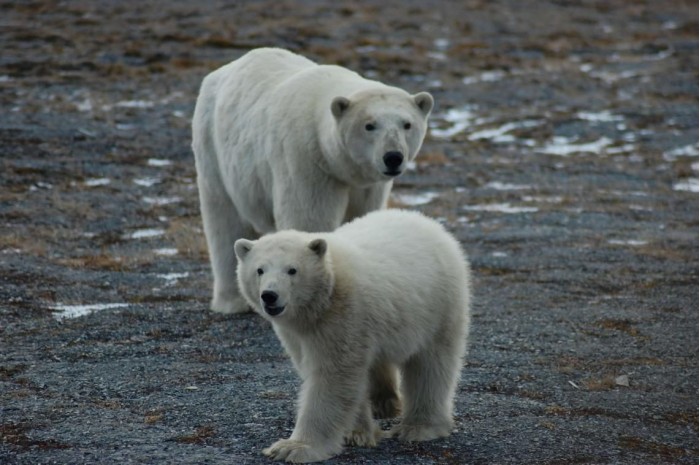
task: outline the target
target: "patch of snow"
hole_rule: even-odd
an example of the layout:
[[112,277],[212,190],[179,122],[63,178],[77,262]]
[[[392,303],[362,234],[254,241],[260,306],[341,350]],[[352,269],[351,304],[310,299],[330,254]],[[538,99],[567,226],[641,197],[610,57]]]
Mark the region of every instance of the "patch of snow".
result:
[[190,275],[187,271],[183,273],[179,273],[157,274],[157,277],[165,280],[165,286],[172,286],[176,284],[179,279],[185,278]]
[[92,313],[98,311],[116,308],[123,308],[128,307],[129,304],[123,303],[108,303],[104,304],[73,305],[58,304],[50,308],[59,311],[59,313],[54,314],[54,318],[61,320],[64,319],[81,317]]
[[147,177],[145,178],[135,178],[133,181],[134,184],[145,187],[150,187],[161,182],[161,178],[151,177]]
[[124,236],[124,238],[129,239],[139,239],[156,237],[164,235],[165,231],[162,229],[158,229],[152,228],[154,229],[142,229],[134,231],[131,233]]
[[681,157],[698,157],[698,143],[678,147],[664,152],[663,155],[664,160],[669,161],[674,161]]
[[587,121],[596,122],[610,122],[623,121],[624,117],[620,115],[616,115],[612,114],[609,110],[605,110],[600,112],[579,112],[576,114],[577,118]]
[[156,255],[165,256],[170,256],[177,255],[178,253],[178,249],[174,248],[158,248],[160,249],[156,249],[153,251]]
[[89,187],[105,186],[111,183],[111,180],[108,178],[93,178],[84,181],[84,184]]
[[576,143],[571,139],[559,136],[554,136],[549,144],[535,150],[538,152],[552,155],[567,156],[576,153],[587,152],[596,153],[600,153],[608,146],[614,142],[605,136],[596,141],[585,143]]
[[678,191],[699,192],[699,187],[698,178],[687,178],[685,179],[673,184],[673,190]]
[[175,196],[171,197],[143,197],[143,201],[148,204],[153,205],[160,206],[172,204],[177,203],[182,201],[182,198]]
[[149,166],[160,167],[168,166],[172,164],[172,160],[152,158],[148,159],[147,163]]
[[394,198],[397,202],[407,206],[417,206],[424,205],[429,203],[436,198],[438,198],[440,194],[432,191],[425,192],[416,194],[403,194],[393,193]]
[[495,142],[512,142],[516,140],[514,136],[507,134],[507,133],[516,129],[535,127],[541,125],[543,122],[536,120],[525,120],[523,121],[506,123],[497,128],[480,130],[473,133],[468,136],[468,140],[492,139]]
[[609,244],[614,245],[621,245],[638,246],[642,246],[648,244],[648,241],[640,240],[619,240],[613,239],[608,241]]
[[124,108],[138,108],[143,109],[155,107],[155,103],[151,101],[141,100],[129,100],[127,101],[122,101],[118,102],[113,106]]
[[431,136],[435,138],[448,139],[462,132],[470,126],[475,119],[475,115],[472,110],[472,107],[466,106],[468,107],[454,108],[441,115],[436,115],[436,119],[441,119],[450,124],[450,126],[443,129],[435,127],[431,127],[430,132]]
[[530,213],[537,212],[539,209],[535,207],[521,207],[513,206],[509,203],[502,203],[500,204],[490,204],[467,206],[461,207],[465,210],[470,211],[477,211],[494,212],[510,214],[525,213]]
[[487,183],[484,187],[496,190],[502,191],[523,190],[532,189],[533,186],[516,184],[504,183],[497,181],[492,181]]
[[478,75],[474,76],[468,76],[462,79],[462,83],[466,85],[470,85],[481,82],[494,82],[498,81],[502,79],[506,76],[506,72],[499,70],[489,71],[483,72]]

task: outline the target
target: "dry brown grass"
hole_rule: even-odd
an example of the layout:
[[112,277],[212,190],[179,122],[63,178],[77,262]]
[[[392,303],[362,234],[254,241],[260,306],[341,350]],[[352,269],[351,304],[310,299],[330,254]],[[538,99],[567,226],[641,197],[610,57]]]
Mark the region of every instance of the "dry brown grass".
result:
[[180,254],[185,257],[197,260],[208,260],[208,254],[206,241],[202,227],[200,216],[194,217],[184,217],[173,219],[166,233],[166,237],[172,241]]

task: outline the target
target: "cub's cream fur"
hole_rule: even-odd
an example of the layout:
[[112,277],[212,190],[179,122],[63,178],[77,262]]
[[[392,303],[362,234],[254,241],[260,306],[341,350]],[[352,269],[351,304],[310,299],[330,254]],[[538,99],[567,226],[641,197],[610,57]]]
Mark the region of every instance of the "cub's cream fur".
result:
[[[283,229],[295,229],[312,232],[331,231],[343,222],[384,207],[394,178],[415,158],[424,138],[433,100],[429,93],[409,94],[401,89],[363,78],[350,70],[337,66],[319,65],[303,57],[282,49],[262,48],[253,51],[211,73],[203,80],[193,117],[192,132],[201,210],[214,278],[212,310],[225,313],[243,312],[249,308],[236,287],[236,260],[232,245],[236,239],[253,237]],[[387,165],[386,155],[394,153],[393,161]]]
[[395,365],[401,372],[401,392],[404,406],[402,419],[392,432],[402,440],[421,441],[449,435],[453,426],[453,398],[465,351],[469,325],[470,273],[468,262],[458,242],[438,223],[416,212],[383,209],[341,226],[333,233],[310,233],[288,230],[264,236],[256,241],[241,239],[235,242],[240,288],[244,297],[255,310],[270,321],[303,381],[295,428],[290,438],[277,441],[263,452],[274,459],[295,462],[312,462],[326,459],[340,453],[343,443],[365,446],[375,446],[381,434],[371,415],[370,393],[377,378],[376,372]]

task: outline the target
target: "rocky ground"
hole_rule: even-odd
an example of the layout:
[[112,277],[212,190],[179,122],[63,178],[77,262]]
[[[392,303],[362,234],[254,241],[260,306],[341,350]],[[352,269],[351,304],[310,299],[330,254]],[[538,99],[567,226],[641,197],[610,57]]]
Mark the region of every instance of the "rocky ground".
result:
[[123,2],[77,1],[0,1],[0,464],[155,463],[266,464],[259,450],[292,431],[298,379],[269,326],[256,315],[221,316],[207,311],[211,280],[200,222],[189,126],[199,83],[209,71],[257,46],[280,45],[324,63],[337,63],[413,92],[429,90],[437,101],[430,134],[414,169],[399,179],[391,202],[440,218],[462,242],[474,265],[475,297],[471,348],[458,389],[455,433],[448,439],[414,445],[386,439],[375,449],[349,448],[331,463],[376,464],[641,464],[698,463],[698,10],[695,1],[366,1]]

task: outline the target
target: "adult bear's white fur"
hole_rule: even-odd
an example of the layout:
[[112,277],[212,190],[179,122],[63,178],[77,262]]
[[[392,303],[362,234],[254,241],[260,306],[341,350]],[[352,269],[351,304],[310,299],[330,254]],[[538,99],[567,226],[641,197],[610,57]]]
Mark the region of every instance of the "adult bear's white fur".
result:
[[[320,66],[303,57],[281,49],[265,48],[255,50],[211,73],[203,81],[193,117],[193,141],[202,214],[214,278],[212,309],[223,313],[242,312],[248,308],[236,286],[236,261],[232,245],[237,238],[252,237],[282,229],[295,229],[312,232],[333,230],[343,222],[385,206],[393,178],[404,170],[408,162],[414,159],[422,143],[433,102],[431,95],[424,92],[412,96],[400,89],[362,78],[358,74],[338,66]],[[390,152],[401,153],[400,164],[389,169],[383,157]]]
[[263,452],[274,459],[301,462],[324,460],[340,452],[343,442],[366,446],[375,446],[380,434],[371,417],[369,395],[372,367],[392,364],[399,365],[402,375],[403,418],[392,433],[407,441],[420,441],[450,435],[453,425],[453,397],[462,364],[469,324],[470,274],[468,263],[458,242],[438,223],[418,213],[398,210],[382,210],[345,224],[332,233],[317,234],[283,230],[254,241],[240,239],[235,243],[240,287],[244,296],[254,309],[270,321],[303,380],[295,429],[290,438],[277,441]]

